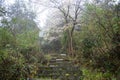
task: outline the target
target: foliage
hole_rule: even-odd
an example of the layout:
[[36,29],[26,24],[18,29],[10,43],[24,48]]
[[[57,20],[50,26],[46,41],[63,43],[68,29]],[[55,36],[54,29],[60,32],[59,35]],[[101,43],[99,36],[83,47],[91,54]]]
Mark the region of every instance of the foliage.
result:
[[9,47],[10,46],[14,46],[15,43],[13,42],[15,42],[13,36],[10,32],[9,30],[8,32],[8,30],[4,28],[0,28],[0,38],[1,36],[0,40],[1,44],[0,42],[0,47],[4,47],[4,48],[8,46]]
[[[1,1],[0,6],[0,60],[0,79],[9,80],[16,80],[25,79],[28,77],[33,78],[37,72],[39,66],[45,66],[48,60],[53,59],[51,58],[53,57],[48,54],[47,56],[40,53],[65,53],[69,55],[73,53],[73,57],[70,58],[71,62],[73,62],[73,65],[78,65],[85,68],[82,69],[84,75],[84,79],[82,80],[103,80],[111,79],[115,80],[118,75],[119,78],[120,74],[120,20],[120,3],[116,3],[115,1],[111,0],[94,0],[92,3],[90,2],[83,4],[81,8],[81,0],[76,0],[75,4],[71,3],[67,3],[67,6],[64,6],[64,3],[58,4],[60,3],[55,1],[50,2],[56,6],[56,7],[60,12],[56,14],[62,13],[60,14],[63,15],[58,17],[63,18],[57,21],[62,21],[57,23],[56,19],[54,18],[56,23],[55,23],[57,27],[65,25],[64,27],[61,27],[57,29],[50,30],[49,33],[48,39],[43,39],[42,37],[40,41],[39,40],[39,36],[38,34],[39,30],[35,21],[36,15],[33,11],[29,9],[25,2],[22,2],[18,0],[16,0],[16,2],[11,6],[6,6],[10,8],[9,9],[2,7],[4,6]],[[80,30],[75,30],[75,25],[80,25]],[[68,79],[69,74],[67,72],[64,77],[64,79]],[[39,42],[43,40],[43,44]],[[78,4],[76,1],[80,2]]]
[[[41,61],[40,57],[42,58],[39,51],[38,36],[38,29],[36,24],[33,19],[33,16],[29,17],[23,13],[25,12],[19,13],[21,15],[16,15],[16,13],[12,12],[12,8],[11,11],[12,15],[10,15],[10,12],[8,13],[7,11],[9,11],[5,8],[6,10],[5,14],[7,14],[7,15],[0,15],[1,19],[0,33],[0,79],[5,80],[15,80],[26,79],[27,77],[31,77],[35,76],[37,69],[37,62],[39,62]],[[16,11],[18,10],[14,8],[14,11]],[[19,7],[20,9],[22,8],[20,7]],[[1,11],[5,12],[2,10],[1,10]],[[27,10],[26,13],[28,13]],[[22,16],[23,14],[24,16],[24,17]],[[15,5],[14,3],[13,6]],[[1,5],[0,7],[1,9]],[[34,16],[34,13],[33,14]],[[9,18],[6,18],[7,17]]]
[[84,79],[82,80],[106,80],[111,78],[113,80],[117,80],[113,77],[115,76],[112,76],[112,74],[108,72],[105,72],[104,74],[100,72],[88,70],[89,69],[82,69],[83,71]]
[[[120,60],[119,57],[119,53],[118,55],[119,49],[118,50],[119,44],[120,44],[118,34],[119,36],[119,31],[118,31],[120,28],[119,26],[120,24],[118,23],[120,19],[119,18],[116,14],[117,14],[116,6],[120,5],[112,5],[115,3],[108,5],[104,5],[104,4],[104,0],[102,4],[102,2],[98,4],[91,4],[93,3],[86,4],[86,8],[84,12],[83,13],[82,20],[85,22],[82,27],[85,28],[82,30],[86,30],[84,32],[84,37],[82,37],[82,31],[79,33],[82,39],[81,38],[81,43],[78,43],[83,47],[79,47],[79,48],[81,51],[82,52],[77,52],[78,50],[76,51],[78,54],[77,56],[81,56],[79,57],[78,58],[84,66],[85,67],[96,70],[102,72],[101,75],[105,74],[105,72],[108,72],[108,74],[115,75],[115,77],[118,72],[120,66],[118,62]],[[110,3],[112,1],[108,1],[106,4]],[[78,40],[77,43],[80,41],[80,37]],[[112,6],[110,7],[108,9],[108,6]],[[115,37],[116,33],[117,35],[115,39]],[[98,79],[94,79],[92,80],[96,80]],[[116,40],[117,38],[117,42]],[[109,77],[110,79],[110,76]]]

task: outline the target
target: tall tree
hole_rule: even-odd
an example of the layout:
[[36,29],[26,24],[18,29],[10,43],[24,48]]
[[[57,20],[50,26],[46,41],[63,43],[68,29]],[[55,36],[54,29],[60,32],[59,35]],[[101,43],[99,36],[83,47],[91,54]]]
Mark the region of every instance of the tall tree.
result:
[[50,0],[51,4],[52,2],[52,7],[58,9],[58,10],[61,14],[63,16],[64,24],[64,25],[68,25],[63,27],[68,27],[69,29],[67,31],[69,38],[68,44],[69,42],[68,46],[69,45],[68,47],[69,49],[68,53],[73,56],[76,54],[74,54],[73,41],[73,34],[75,27],[76,23],[77,25],[79,21],[80,23],[79,18],[82,10],[82,6],[84,2],[82,1],[84,0],[74,0],[76,1],[71,0],[67,1],[63,0],[56,1],[58,0]]

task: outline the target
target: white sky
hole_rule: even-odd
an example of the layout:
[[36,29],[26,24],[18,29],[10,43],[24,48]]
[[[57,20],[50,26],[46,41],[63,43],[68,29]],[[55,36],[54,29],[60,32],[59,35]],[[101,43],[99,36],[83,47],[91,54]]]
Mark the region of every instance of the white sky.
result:
[[[32,5],[32,8],[30,9],[34,9],[36,12],[37,16],[35,20],[36,23],[37,21],[38,26],[42,31],[43,29],[43,33],[46,29],[45,24],[46,24],[46,20],[48,16],[46,15],[49,15],[49,9],[48,9],[45,7],[44,7],[40,5],[46,3],[46,6],[48,1],[49,0],[22,0],[25,1],[31,1]],[[15,0],[5,0],[5,1],[7,4],[8,5],[13,4]],[[120,3],[120,0],[115,0],[118,2],[119,1]],[[68,0],[66,0],[66,1],[67,1]],[[91,1],[92,1],[93,0],[91,0]],[[33,3],[34,3],[34,4],[33,5]]]
[[[30,0],[32,4],[32,10],[33,8],[36,12],[37,16],[35,21],[37,22],[38,26],[38,27],[43,28],[44,28],[46,22],[48,11],[48,9],[45,9],[45,7],[39,5],[40,3],[38,2],[44,1],[42,0]],[[14,3],[16,1],[14,0],[5,0],[5,4],[8,5],[10,5]],[[23,0],[26,1],[30,1],[28,0]],[[45,1],[47,0],[44,0]],[[33,3],[34,3],[34,4],[33,5]]]

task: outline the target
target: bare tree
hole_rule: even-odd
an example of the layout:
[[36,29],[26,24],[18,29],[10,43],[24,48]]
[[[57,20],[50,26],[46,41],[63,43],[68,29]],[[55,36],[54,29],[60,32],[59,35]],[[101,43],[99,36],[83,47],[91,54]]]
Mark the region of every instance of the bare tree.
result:
[[71,0],[67,1],[63,0],[50,0],[50,2],[51,2],[53,6],[51,7],[58,9],[59,11],[63,16],[65,23],[65,25],[68,25],[65,27],[68,27],[69,22],[72,26],[70,29],[66,30],[69,35],[68,34],[69,38],[69,42],[68,44],[69,52],[68,52],[71,56],[72,54],[72,58],[75,54],[74,55],[73,41],[73,35],[75,27],[75,26],[78,22],[80,14],[81,14],[82,8],[83,2],[84,4],[83,0]]

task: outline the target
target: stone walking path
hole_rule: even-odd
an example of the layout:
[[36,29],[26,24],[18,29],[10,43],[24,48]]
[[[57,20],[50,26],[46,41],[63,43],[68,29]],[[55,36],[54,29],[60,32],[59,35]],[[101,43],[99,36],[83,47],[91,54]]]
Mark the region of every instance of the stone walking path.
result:
[[[52,59],[49,61],[49,65],[48,66],[44,66],[40,67],[39,66],[38,75],[36,76],[44,78],[51,78],[57,80],[55,79],[60,79],[65,80],[66,77],[66,79],[67,80],[67,78],[71,78],[68,80],[80,80],[82,73],[82,72],[79,67],[74,66],[74,65],[69,59],[68,61],[66,57],[68,57],[64,54],[58,55],[59,54],[55,55],[52,55]],[[40,80],[42,80],[41,78]],[[46,80],[48,79],[44,79]]]

